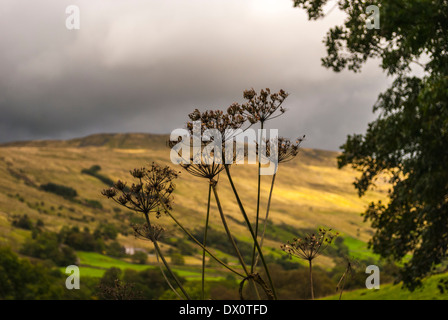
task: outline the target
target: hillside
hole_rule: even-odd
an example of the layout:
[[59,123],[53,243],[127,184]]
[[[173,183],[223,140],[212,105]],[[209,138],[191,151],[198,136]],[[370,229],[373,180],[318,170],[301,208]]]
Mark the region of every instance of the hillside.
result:
[[[7,143],[0,146],[0,244],[6,244],[16,250],[32,232],[13,227],[12,222],[15,216],[26,214],[34,221],[41,219],[47,230],[59,231],[62,226],[76,225],[81,228],[88,227],[91,231],[101,222],[111,223],[124,232],[117,238],[124,246],[151,249],[150,243],[134,238],[129,225],[129,213],[99,194],[108,185],[96,177],[80,172],[95,165],[101,166],[100,174],[108,179],[130,181],[129,170],[154,162],[174,166],[169,159],[169,149],[165,146],[168,136],[144,134],[98,134],[82,138],[63,141],[38,141]],[[357,195],[352,184],[356,173],[348,169],[338,170],[336,163],[337,152],[303,149],[297,158],[279,167],[270,215],[272,223],[265,245],[273,249],[272,254],[279,255],[279,247],[281,243],[291,239],[295,234],[294,230],[315,229],[320,226],[330,227],[341,233],[353,256],[373,257],[365,245],[373,233],[360,215],[370,201],[386,196],[382,186],[361,199]],[[207,191],[207,181],[192,176],[183,171],[176,183],[174,213],[189,229],[202,228],[205,215]],[[238,189],[248,212],[253,218],[256,205],[257,166],[253,165],[238,165],[231,168]],[[229,216],[229,222],[237,238],[242,241],[249,240],[247,231],[225,176],[223,174],[218,186],[225,214]],[[58,195],[43,191],[39,186],[50,183],[64,185],[77,191],[76,201],[66,199]],[[156,221],[167,229],[166,237],[177,237],[181,234],[168,217],[162,217]],[[223,231],[217,210],[212,200],[211,227]],[[262,176],[262,204],[264,209],[270,186],[270,177]],[[329,257],[317,258],[317,263],[324,267],[333,267],[334,261]],[[200,263],[198,257],[187,258],[187,264],[195,265]]]

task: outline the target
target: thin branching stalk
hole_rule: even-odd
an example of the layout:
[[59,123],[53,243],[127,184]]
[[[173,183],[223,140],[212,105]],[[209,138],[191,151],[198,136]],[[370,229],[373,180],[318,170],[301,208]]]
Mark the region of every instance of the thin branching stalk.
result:
[[227,224],[222,208],[216,188],[216,184],[212,184],[212,188],[220,215],[222,222],[229,240],[234,248],[238,259],[243,269],[247,276],[249,276],[249,273],[243,258],[238,248]]
[[[269,215],[270,210],[271,202],[273,191],[274,186],[276,177],[276,173],[274,173],[272,178],[269,196],[267,206],[266,214],[265,219],[263,225],[263,232],[262,232],[259,244],[260,244],[260,248],[262,249],[265,236],[266,232]],[[255,268],[258,264],[259,258],[259,254],[257,252],[257,256],[255,262]]]
[[[255,238],[258,239],[259,217],[260,205],[261,183],[261,154],[262,154],[259,150],[258,155],[258,178],[257,199],[256,217],[255,226]],[[251,264],[251,273],[255,272],[254,271],[256,256],[256,246],[254,241]],[[262,120],[261,123],[261,135],[260,142],[263,141],[263,130],[264,124]],[[261,146],[261,143],[259,143],[259,146]]]
[[312,259],[310,259],[309,262],[309,269],[310,285],[311,295],[311,299],[314,300],[314,289],[313,285],[312,268]]
[[340,280],[337,286],[339,287],[339,286],[342,280],[342,284],[340,292],[339,300],[342,300],[342,296],[345,285],[346,279],[347,270],[346,270]]
[[[176,283],[182,292],[188,300],[191,300],[191,298],[185,290],[180,282],[174,273],[171,269],[164,256],[162,253],[160,248],[156,239],[152,238],[154,246],[154,247],[156,251],[162,260],[168,272],[173,278]],[[151,231],[151,224],[149,218],[148,213],[145,213],[145,217],[149,228]]]
[[203,242],[204,250],[203,248],[202,263],[202,299],[206,298],[205,297],[205,259],[206,251],[205,249],[207,245],[207,235],[209,223],[210,205],[212,187],[210,183],[209,185],[208,196],[207,211],[205,224]]
[[173,286],[170,281],[166,275],[164,271],[161,263],[159,259],[159,256],[157,251],[155,251],[156,255],[156,258],[161,272],[164,278],[168,285],[179,299],[181,300],[185,300],[182,297]]
[[353,275],[353,269],[360,264],[354,259],[352,261],[348,256],[347,259],[347,264],[346,268],[337,285],[336,290],[340,290],[339,300],[342,300],[342,296],[347,278]]
[[180,227],[182,231],[186,234],[199,246],[204,250],[215,260],[224,267],[233,273],[243,278],[247,277],[246,276],[239,272],[235,270],[225,263],[218,258],[211,252],[205,247],[204,247],[202,243],[193,236],[170,212],[167,212],[168,216]]
[[272,290],[275,299],[277,299],[275,288],[273,284],[272,279],[270,275],[269,270],[266,263],[262,252],[254,233],[253,229],[243,206],[240,198],[233,182],[228,165],[225,165],[225,170],[233,191],[237,201],[239,207],[241,212],[250,232],[257,249],[259,254],[262,261],[263,266],[269,281],[269,284]]
[[338,233],[334,234],[332,233],[332,229],[319,228],[318,234],[309,234],[302,238],[294,238],[293,242],[288,241],[287,243],[281,246],[282,250],[290,254],[290,256],[295,256],[301,259],[309,261],[309,275],[310,281],[311,299],[314,300],[314,293],[312,271],[312,260],[321,255],[324,250],[331,244],[334,238],[338,236]]

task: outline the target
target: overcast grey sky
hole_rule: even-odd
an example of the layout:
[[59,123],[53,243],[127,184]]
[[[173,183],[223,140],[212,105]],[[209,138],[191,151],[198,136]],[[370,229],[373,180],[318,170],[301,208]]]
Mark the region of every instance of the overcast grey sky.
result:
[[[368,122],[373,121],[372,106],[379,93],[385,89],[390,81],[382,72],[377,62],[368,63],[360,74],[348,72],[336,73],[321,66],[321,59],[325,54],[324,37],[329,28],[343,21],[344,15],[336,9],[325,19],[317,22],[309,21],[302,10],[292,7],[293,0],[40,0],[2,0],[0,4],[0,142],[33,139],[64,139],[105,132],[132,132],[169,133],[176,128],[183,128],[188,113],[197,108],[201,110],[226,108],[233,102],[243,102],[242,93],[244,89],[259,89],[268,87],[275,91],[283,89],[290,93],[284,105],[288,110],[286,115],[270,123],[270,127],[280,129],[280,134],[291,138],[306,134],[305,147],[338,150],[348,134],[364,132]],[[65,9],[69,5],[79,5],[81,26],[80,30],[67,30]]]

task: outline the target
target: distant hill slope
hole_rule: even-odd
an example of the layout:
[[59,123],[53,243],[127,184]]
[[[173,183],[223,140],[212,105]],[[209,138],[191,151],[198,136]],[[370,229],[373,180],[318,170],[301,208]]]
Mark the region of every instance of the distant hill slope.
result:
[[[134,239],[129,226],[129,213],[101,196],[100,191],[106,187],[106,179],[131,181],[129,170],[147,165],[153,161],[175,167],[169,160],[169,150],[166,144],[168,135],[132,134],[97,134],[82,138],[63,141],[35,141],[0,144],[0,244],[7,244],[17,249],[31,232],[12,227],[13,216],[26,214],[33,220],[41,219],[47,229],[56,231],[65,225],[76,225],[93,229],[100,222],[114,223],[129,234],[118,238],[124,245],[136,247],[151,247],[150,243]],[[342,233],[348,244],[360,255],[371,255],[364,244],[372,236],[372,231],[360,215],[370,201],[385,197],[385,190],[381,187],[360,200],[352,185],[355,173],[350,169],[338,170],[336,162],[337,152],[308,149],[303,149],[297,158],[279,167],[270,216],[271,225],[265,245],[275,250],[271,254],[277,254],[281,243],[291,239],[300,230],[324,226],[331,227]],[[205,215],[207,191],[207,181],[194,177],[183,171],[176,183],[174,213],[189,229],[202,228]],[[255,217],[257,181],[257,165],[238,165],[231,168],[234,179],[250,217]],[[237,237],[242,241],[249,241],[249,236],[226,177],[222,175],[219,179],[218,188],[225,214],[229,216],[229,222]],[[39,186],[53,182],[77,190],[77,201],[69,200],[55,194],[43,191]],[[179,236],[179,231],[167,216],[154,220],[167,228],[167,237]],[[271,181],[269,176],[262,176],[262,203],[261,216],[265,213],[265,207]],[[95,165],[101,166],[101,176],[108,178],[103,180],[80,172]],[[212,202],[211,225],[218,230],[223,230],[214,202]],[[320,257],[319,263],[330,266],[333,262],[330,258]]]
[[142,148],[151,149],[164,147],[165,143],[169,137],[169,135],[141,133],[112,133],[108,134],[95,134],[84,137],[67,140],[45,140],[23,141],[11,142],[0,144],[0,147],[56,147],[60,148],[67,147],[100,147],[121,148],[125,149]]

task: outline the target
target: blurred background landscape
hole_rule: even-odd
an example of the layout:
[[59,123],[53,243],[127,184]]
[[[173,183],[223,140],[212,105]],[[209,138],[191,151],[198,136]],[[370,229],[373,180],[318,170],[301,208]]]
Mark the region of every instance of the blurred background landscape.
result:
[[[149,269],[155,273],[153,277],[158,278],[158,267],[151,241],[136,239],[130,224],[143,221],[143,217],[121,208],[101,195],[101,190],[112,185],[113,181],[129,179],[129,171],[155,162],[177,168],[169,160],[169,149],[166,145],[169,135],[133,134],[99,134],[71,140],[49,140],[9,143],[0,146],[0,173],[2,182],[0,196],[0,245],[9,247],[21,256],[57,268],[63,273],[67,265],[76,264],[80,266],[81,290],[64,290],[63,298],[98,298],[96,282],[112,277],[119,271],[145,288],[152,280],[143,274],[140,280],[135,273]],[[382,260],[369,249],[367,243],[373,232],[360,214],[373,199],[385,199],[387,184],[379,185],[364,198],[359,198],[352,184],[356,173],[349,169],[338,170],[336,162],[337,152],[303,148],[295,159],[279,168],[265,244],[265,255],[276,271],[274,278],[278,277],[280,297],[284,299],[307,299],[308,289],[305,263],[297,259],[291,260],[280,249],[281,244],[306,232],[312,232],[318,227],[332,228],[341,234],[336,243],[315,262],[321,273],[316,290],[319,297],[332,295],[344,268],[343,256],[349,256],[363,263],[382,265],[382,289],[376,293],[366,289],[364,283],[367,276],[361,267],[350,286],[360,290],[351,293],[350,298],[406,299],[414,296],[391,283],[398,272],[392,263]],[[200,281],[201,251],[174,224],[167,216],[162,215],[156,222],[167,230],[160,242],[176,272],[193,286]],[[203,179],[193,178],[183,171],[175,185],[173,214],[199,237],[205,216],[207,183]],[[245,225],[227,181],[219,186],[225,213],[243,252],[251,252],[250,239],[245,236]],[[256,183],[253,178],[258,166],[245,164],[232,166],[237,187],[244,192],[243,201],[254,219]],[[207,266],[207,280],[215,279],[216,286],[211,285],[209,291],[213,298],[236,299],[236,293],[231,290],[237,283],[216,263],[210,262]],[[237,261],[222,228],[216,207],[212,205],[210,245],[220,258],[236,265]],[[439,294],[437,287],[440,276],[429,280],[430,285],[413,293],[415,297],[437,298]],[[146,299],[173,298],[164,284],[158,280],[159,290],[145,289]],[[262,199],[267,197],[269,182],[265,176],[266,182],[262,191]],[[62,287],[65,278],[61,276],[58,284]],[[48,290],[43,296],[57,293]],[[303,291],[296,288],[302,283]],[[92,281],[91,289],[85,285]],[[63,245],[69,252],[60,250]],[[37,289],[36,298],[40,297]]]
[[[284,89],[289,95],[285,102],[286,115],[268,122],[264,128],[279,129],[279,135],[293,140],[306,134],[298,156],[279,167],[263,249],[280,299],[310,299],[307,261],[291,258],[280,248],[285,242],[328,227],[340,233],[329,248],[314,261],[315,294],[318,299],[339,299],[338,283],[346,273],[347,259],[353,262],[353,273],[346,279],[343,299],[448,299],[448,169],[448,57],[447,53],[448,5],[446,0],[382,1],[377,3],[381,28],[366,28],[368,0],[169,0],[142,0],[126,1],[76,0],[80,15],[80,29],[68,29],[66,22],[72,0],[53,1],[1,0],[0,15],[0,299],[177,299],[163,278],[152,242],[135,238],[132,225],[145,223],[143,217],[106,199],[100,192],[119,180],[128,181],[130,170],[158,163],[182,172],[175,183],[173,213],[198,240],[202,238],[206,213],[208,181],[190,176],[170,161],[169,132],[184,127],[189,113],[196,109],[226,110],[230,104],[243,101],[243,90]],[[175,273],[194,299],[201,298],[202,252],[165,214],[150,218],[165,229],[159,243]],[[222,173],[218,188],[224,212],[243,256],[251,256],[253,243],[228,181]],[[214,260],[206,260],[206,299],[238,299],[239,281]],[[251,221],[255,220],[257,189],[257,165],[232,165],[231,171]],[[209,246],[219,259],[238,269],[238,261],[221,222],[215,202],[211,206]],[[81,290],[66,290],[65,267],[74,264],[80,266]],[[381,290],[367,290],[365,266],[378,265],[381,271]],[[261,176],[261,218],[265,214],[271,176]]]

